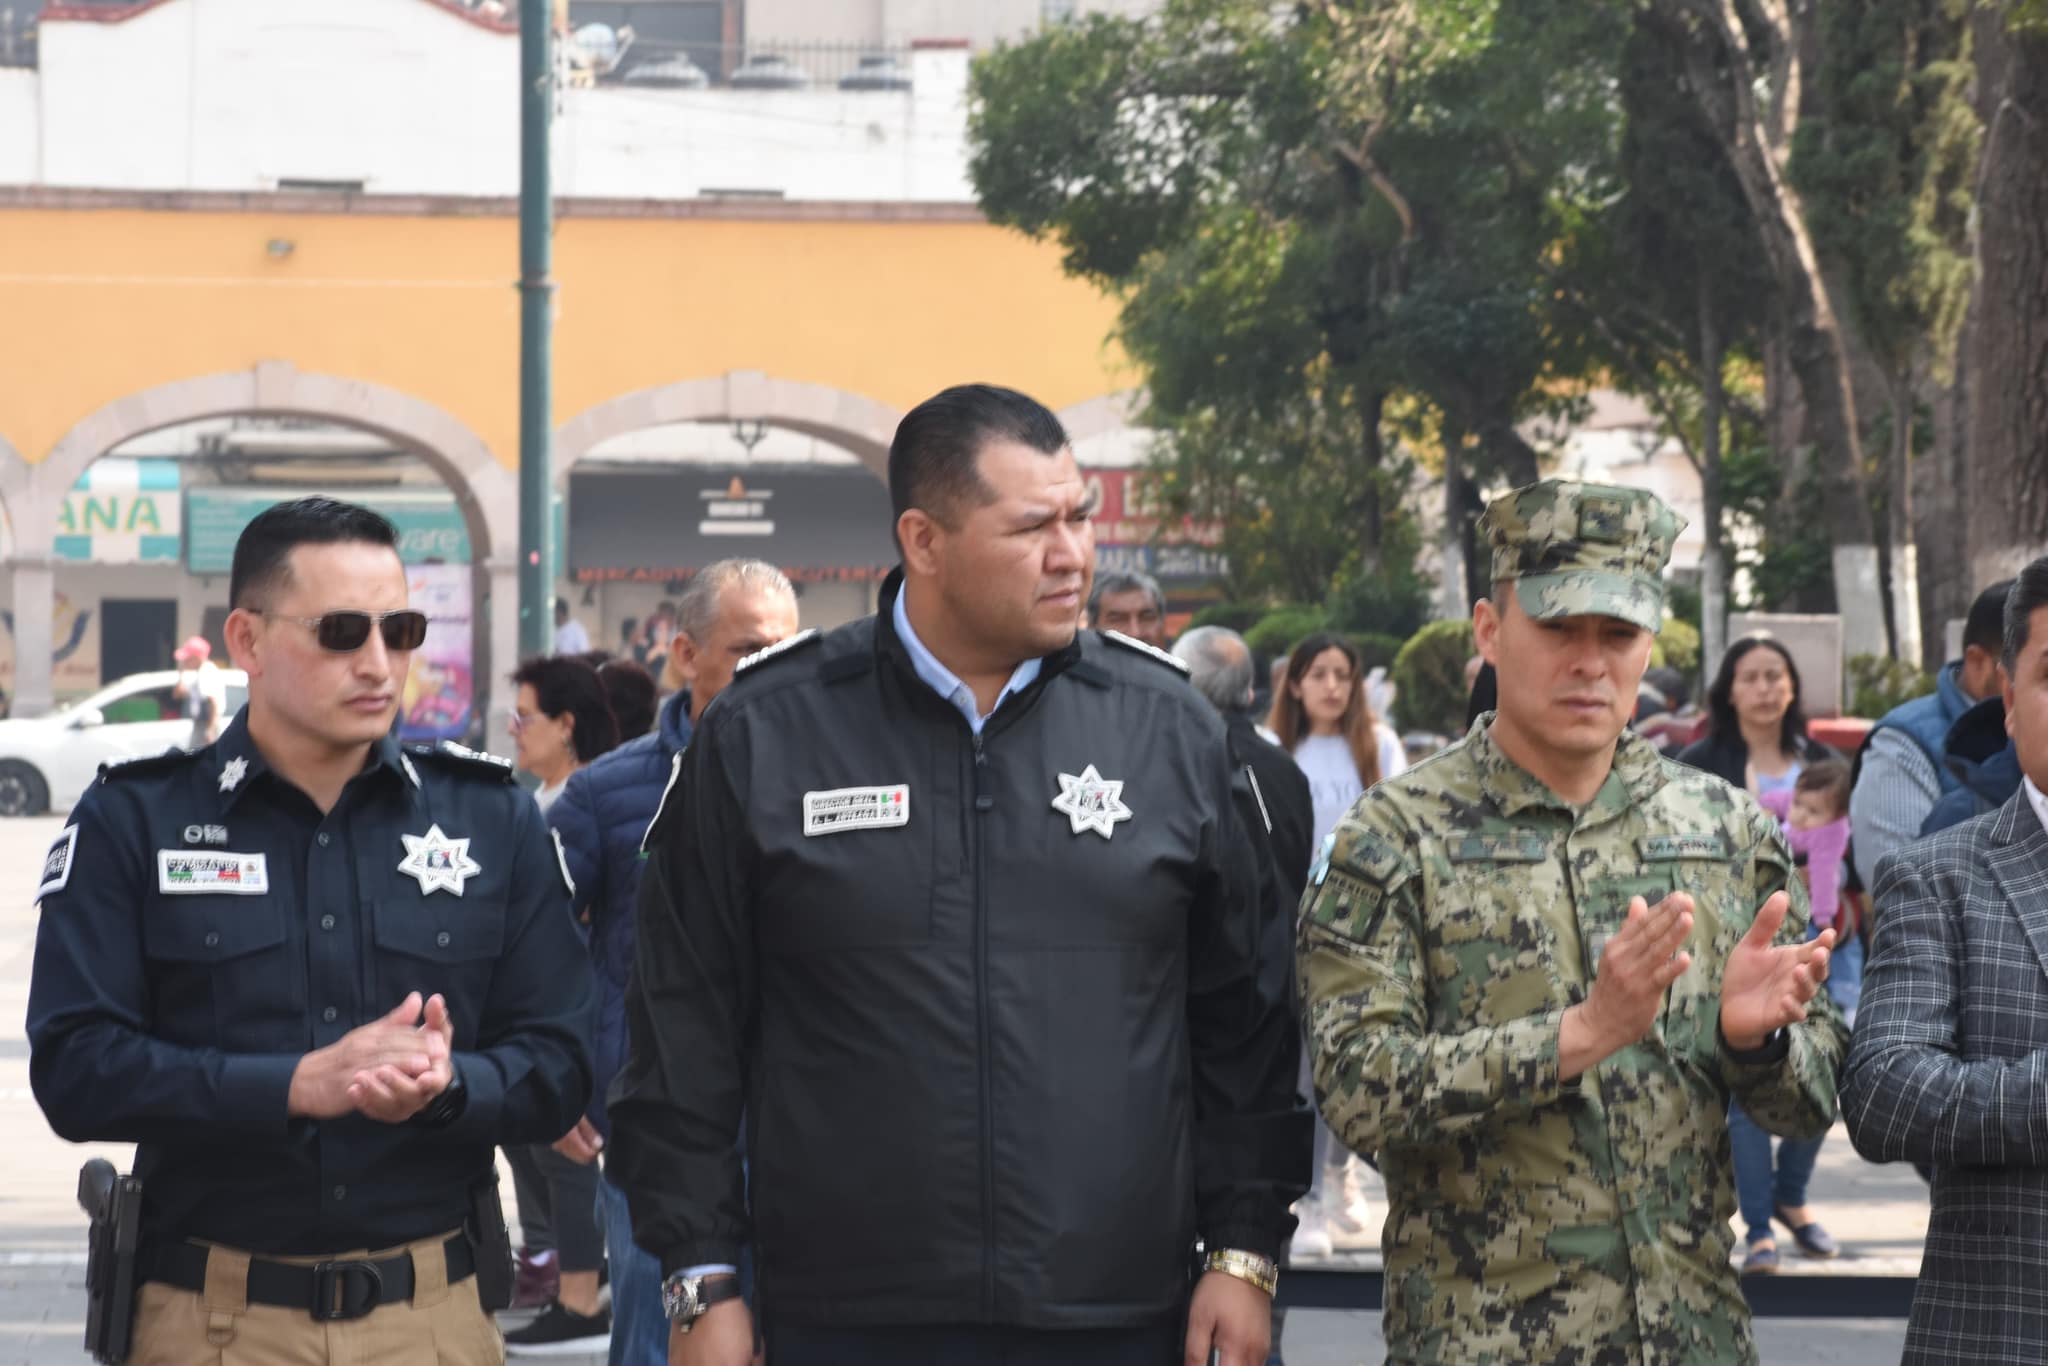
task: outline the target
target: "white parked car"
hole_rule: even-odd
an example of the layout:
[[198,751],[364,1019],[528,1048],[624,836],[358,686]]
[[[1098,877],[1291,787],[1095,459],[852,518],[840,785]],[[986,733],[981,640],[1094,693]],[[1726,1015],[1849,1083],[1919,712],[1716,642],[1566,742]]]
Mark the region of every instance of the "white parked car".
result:
[[[0,720],[0,816],[37,815],[49,810],[68,810],[93,782],[101,764],[156,753],[185,744],[192,730],[181,700],[172,695],[180,674],[170,670],[127,676],[78,701],[42,717]],[[224,669],[228,717],[240,709],[247,697],[247,678],[240,670]]]

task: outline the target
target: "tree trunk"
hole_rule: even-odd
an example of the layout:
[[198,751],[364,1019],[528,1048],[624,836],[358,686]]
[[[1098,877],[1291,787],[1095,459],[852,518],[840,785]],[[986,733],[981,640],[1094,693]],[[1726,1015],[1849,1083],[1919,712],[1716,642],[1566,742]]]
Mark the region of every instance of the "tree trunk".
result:
[[1446,418],[1441,434],[1444,449],[1442,559],[1439,608],[1442,617],[1453,620],[1465,619],[1471,612],[1474,599],[1467,596],[1468,569],[1465,551],[1467,540],[1464,515],[1462,431]]
[[[1758,67],[1731,0],[1655,0],[1693,38],[1684,45],[1689,80],[1740,184],[1783,310],[1788,361],[1798,379],[1816,441],[1823,494],[1823,510],[1833,548],[1833,574],[1847,655],[1883,653],[1886,644],[1874,529],[1864,480],[1853,390],[1837,322],[1799,200],[1773,150],[1787,141],[1780,128],[1775,134],[1756,97]],[[1772,20],[1786,24],[1775,36],[1780,120],[1795,118],[1800,65],[1788,11],[1780,11]]]
[[1983,5],[1975,14],[1975,51],[1986,130],[1977,196],[1977,279],[1970,379],[1972,579],[1979,587],[2016,572],[2048,542],[2048,37],[2015,35],[2006,28],[2006,5]]
[[1892,431],[1889,458],[1888,537],[1891,577],[1891,617],[1894,635],[1893,657],[1917,668],[1923,667],[1917,550],[1912,511],[1912,435],[1915,409],[1913,377],[1909,364],[1890,376],[1889,393]]
[[1703,678],[1712,676],[1726,650],[1727,590],[1723,519],[1723,428],[1727,404],[1723,376],[1723,344],[1713,307],[1713,286],[1703,272],[1699,284],[1699,357],[1702,403],[1702,436],[1700,452],[1703,515],[1701,573],[1702,618],[1700,664]]
[[1966,314],[1951,383],[1935,385],[1932,392],[1933,440],[1929,451],[1916,462],[1915,517],[1922,569],[1923,666],[1931,670],[1946,661],[1946,623],[1964,618],[1975,592],[1970,569],[1969,506],[1971,471],[1968,417],[1975,310]]
[[1541,479],[1539,456],[1535,449],[1508,423],[1504,421],[1486,427],[1480,434],[1481,447],[1491,465],[1500,471],[1511,487],[1521,487]]
[[1361,404],[1362,438],[1361,454],[1369,473],[1361,498],[1359,521],[1361,572],[1370,575],[1383,573],[1384,506],[1379,478],[1384,458],[1382,420],[1386,394],[1375,389],[1368,393]]

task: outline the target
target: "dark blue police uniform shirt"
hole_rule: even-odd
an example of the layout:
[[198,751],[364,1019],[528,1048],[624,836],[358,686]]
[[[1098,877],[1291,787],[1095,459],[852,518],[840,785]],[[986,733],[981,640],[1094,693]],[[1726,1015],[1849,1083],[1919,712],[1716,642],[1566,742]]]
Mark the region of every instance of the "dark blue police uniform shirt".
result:
[[[146,1235],[194,1238],[279,1256],[378,1248],[452,1230],[463,1220],[469,1185],[491,1175],[494,1145],[553,1141],[574,1126],[592,1090],[590,969],[573,927],[565,869],[536,805],[501,762],[450,747],[405,749],[385,738],[325,817],[304,793],[269,771],[240,715],[212,747],[109,767],[79,803],[44,865],[28,1019],[32,1089],[56,1132],[70,1140],[137,1141]],[[300,1057],[393,1010],[410,991],[447,998],[468,1105],[446,1128],[385,1124],[354,1113],[326,1121],[287,1117],[288,1084]]]

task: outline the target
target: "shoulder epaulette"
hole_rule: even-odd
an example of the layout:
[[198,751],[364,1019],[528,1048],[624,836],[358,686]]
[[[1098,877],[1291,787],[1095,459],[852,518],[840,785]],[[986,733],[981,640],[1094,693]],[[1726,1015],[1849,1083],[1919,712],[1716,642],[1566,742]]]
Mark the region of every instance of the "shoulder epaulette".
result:
[[1145,655],[1170,667],[1182,675],[1190,674],[1186,663],[1168,652],[1114,630],[1104,629],[1099,632],[1105,639],[1132,651]]
[[196,752],[173,746],[157,754],[105,762],[98,768],[99,777],[103,780],[123,779],[170,771],[186,764],[198,757]]
[[809,628],[741,659],[735,667],[735,677],[776,659],[823,639],[817,628]]
[[513,782],[515,770],[512,762],[497,755],[475,751],[454,742],[445,740],[435,744],[407,745],[403,752],[411,757],[429,761],[442,767],[503,782]]

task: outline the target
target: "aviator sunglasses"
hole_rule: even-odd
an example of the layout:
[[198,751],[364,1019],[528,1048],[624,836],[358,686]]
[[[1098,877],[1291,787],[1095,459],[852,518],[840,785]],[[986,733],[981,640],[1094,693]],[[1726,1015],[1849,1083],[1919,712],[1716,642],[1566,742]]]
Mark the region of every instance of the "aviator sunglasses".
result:
[[400,609],[376,614],[358,610],[337,610],[312,618],[260,611],[256,614],[297,623],[313,631],[317,645],[331,652],[348,654],[366,645],[373,623],[379,628],[386,648],[395,652],[415,650],[422,644],[427,633],[429,618],[418,609]]

